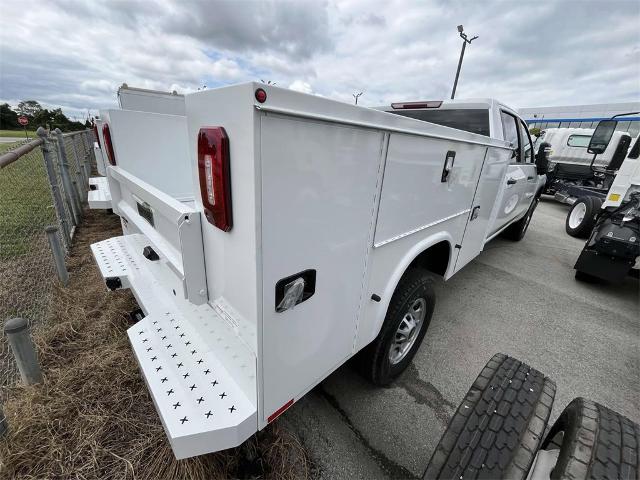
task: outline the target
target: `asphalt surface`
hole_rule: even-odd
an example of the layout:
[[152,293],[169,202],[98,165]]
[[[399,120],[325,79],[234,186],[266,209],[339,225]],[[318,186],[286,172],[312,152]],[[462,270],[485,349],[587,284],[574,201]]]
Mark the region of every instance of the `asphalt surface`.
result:
[[520,243],[497,239],[490,243],[482,254],[447,282],[440,282],[436,288],[437,303],[432,321],[423,343],[410,368],[389,388],[376,388],[360,377],[350,364],[344,365],[291,408],[280,420],[300,435],[315,466],[314,476],[318,478],[420,478],[451,416],[487,360],[496,352],[509,354],[542,371],[558,383],[551,423],[574,397],[582,396],[603,404],[640,423],[640,309],[638,280],[630,278],[618,286],[585,284],[575,280],[573,266],[585,242],[565,234],[564,224],[568,207],[543,198],[525,237]]

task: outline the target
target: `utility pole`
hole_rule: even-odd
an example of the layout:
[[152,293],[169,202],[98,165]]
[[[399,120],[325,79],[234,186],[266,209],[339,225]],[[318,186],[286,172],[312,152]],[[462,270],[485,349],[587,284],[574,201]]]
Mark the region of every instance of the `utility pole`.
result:
[[363,95],[364,92],[358,92],[360,93],[355,94],[357,93],[352,94],[355,100],[355,105],[359,104],[358,103],[358,98]]
[[463,59],[467,43],[470,44],[474,40],[478,38],[478,36],[475,36],[469,39],[463,31],[463,26],[459,25],[457,28],[459,34],[463,41],[461,52],[458,64],[452,92],[451,99],[454,99],[459,77],[460,72]]

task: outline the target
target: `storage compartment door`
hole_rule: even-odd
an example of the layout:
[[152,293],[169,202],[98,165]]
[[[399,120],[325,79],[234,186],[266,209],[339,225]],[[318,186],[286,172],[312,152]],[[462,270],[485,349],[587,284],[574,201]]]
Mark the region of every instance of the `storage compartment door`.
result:
[[[263,312],[262,319],[263,418],[268,418],[291,399],[296,399],[345,360],[352,352],[357,325],[357,318],[363,285],[367,251],[371,245],[376,187],[382,152],[383,136],[381,132],[264,113],[261,122]],[[276,286],[280,280],[308,270],[316,270],[314,294],[293,308],[282,312],[276,312]]]
[[508,162],[509,151],[502,149],[489,148],[486,152],[480,177],[470,212],[467,218],[467,222],[455,268],[456,273],[482,251],[488,232],[490,222],[500,187],[503,181]]

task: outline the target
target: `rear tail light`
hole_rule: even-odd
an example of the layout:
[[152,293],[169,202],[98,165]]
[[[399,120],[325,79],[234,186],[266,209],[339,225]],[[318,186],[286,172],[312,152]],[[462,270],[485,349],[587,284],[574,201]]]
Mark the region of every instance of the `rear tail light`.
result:
[[103,125],[103,137],[105,144],[105,148],[110,165],[116,166],[116,160],[114,151],[111,138],[110,131],[108,124]]
[[198,136],[198,165],[201,196],[205,215],[209,223],[226,232],[232,230],[232,216],[230,170],[229,140],[224,127],[205,127],[200,129]]
[[96,126],[94,123],[93,128],[94,135],[98,144],[98,147],[101,148],[101,144],[98,133],[97,124]]

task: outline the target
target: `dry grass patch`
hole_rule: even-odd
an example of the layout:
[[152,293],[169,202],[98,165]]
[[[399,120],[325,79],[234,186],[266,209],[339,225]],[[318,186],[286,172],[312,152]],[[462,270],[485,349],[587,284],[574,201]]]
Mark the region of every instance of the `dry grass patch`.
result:
[[128,292],[107,292],[90,252],[89,244],[121,233],[118,217],[100,212],[88,211],[84,225],[79,229],[69,261],[71,283],[67,289],[56,288],[51,319],[34,333],[45,378],[44,384],[30,387],[17,386],[3,392],[10,433],[0,444],[0,477],[5,478],[162,479],[267,478],[303,478],[308,476],[310,463],[297,437],[276,425],[270,426],[237,448],[181,461],[175,460],[154,407],[140,374],[126,335],[126,329],[132,324],[127,313],[135,308],[135,302]]

